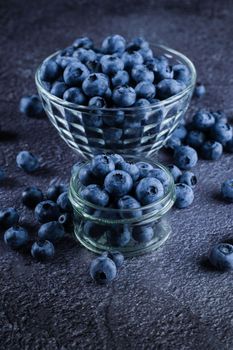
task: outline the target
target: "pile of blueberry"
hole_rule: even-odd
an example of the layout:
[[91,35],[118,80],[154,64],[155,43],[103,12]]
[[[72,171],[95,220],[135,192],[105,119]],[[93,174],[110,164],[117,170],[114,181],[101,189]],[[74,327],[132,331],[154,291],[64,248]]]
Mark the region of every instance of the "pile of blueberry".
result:
[[176,64],[172,65],[168,58],[164,56],[154,56],[148,42],[138,36],[128,43],[121,35],[113,35],[105,38],[102,43],[100,48],[96,47],[91,39],[86,37],[79,38],[74,41],[72,45],[59,52],[57,56],[44,62],[41,67],[41,79],[45,88],[52,94],[69,102],[96,108],[106,107],[107,108],[118,107],[147,106],[157,101],[166,99],[182,91],[188,84],[190,80],[190,73],[187,67],[182,64]]

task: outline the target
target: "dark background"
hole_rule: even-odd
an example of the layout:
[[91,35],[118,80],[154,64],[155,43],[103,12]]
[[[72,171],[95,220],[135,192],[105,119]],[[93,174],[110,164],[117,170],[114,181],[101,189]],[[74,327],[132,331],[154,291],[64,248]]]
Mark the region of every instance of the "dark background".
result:
[[[58,350],[83,349],[154,349],[162,350],[233,349],[233,316],[232,274],[216,272],[201,262],[212,244],[221,240],[233,240],[232,219],[233,206],[222,203],[218,198],[220,184],[227,178],[232,177],[232,156],[225,154],[219,162],[200,161],[195,170],[199,182],[195,192],[196,196],[193,205],[185,210],[173,210],[171,216],[173,232],[166,244],[155,253],[128,260],[114,283],[106,287],[97,286],[91,280],[88,273],[89,264],[94,255],[78,245],[72,238],[68,237],[58,246],[55,259],[50,263],[43,264],[33,261],[29,254],[21,254],[8,250],[0,239],[0,349]],[[69,45],[77,36],[88,35],[99,41],[109,33],[118,33],[130,38],[137,35],[142,35],[151,42],[162,42],[188,55],[197,67],[198,77],[206,86],[208,95],[202,100],[192,102],[189,113],[200,107],[223,109],[231,116],[233,107],[233,39],[233,1],[219,1],[104,1],[69,0],[63,1],[1,1],[0,20],[0,124],[3,130],[17,134],[11,139],[1,136],[0,147],[0,164],[5,167],[9,178],[6,184],[0,187],[0,207],[17,206],[21,214],[21,222],[28,226],[32,235],[37,233],[32,214],[23,208],[20,202],[21,191],[27,186],[35,184],[45,191],[50,180],[55,177],[68,181],[71,166],[78,158],[64,143],[47,120],[33,120],[19,114],[18,103],[21,95],[35,93],[34,72],[41,60],[57,49]],[[35,175],[26,175],[16,167],[15,160],[17,153],[26,148],[42,158],[43,168]]]

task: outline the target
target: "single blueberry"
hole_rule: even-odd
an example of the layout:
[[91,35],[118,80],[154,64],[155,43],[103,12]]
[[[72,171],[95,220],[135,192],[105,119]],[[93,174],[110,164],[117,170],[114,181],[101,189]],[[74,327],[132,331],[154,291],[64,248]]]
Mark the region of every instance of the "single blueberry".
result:
[[57,204],[50,200],[46,200],[39,203],[35,208],[35,217],[37,221],[41,223],[45,223],[51,221],[55,221],[59,218],[60,214]]
[[55,253],[55,251],[53,243],[49,241],[38,241],[34,243],[33,244],[31,248],[31,253],[32,257],[38,260],[40,260],[42,261],[53,257]]
[[125,160],[123,158],[121,155],[117,154],[111,154],[110,156],[114,163],[116,168],[117,168],[117,165]]
[[179,124],[173,132],[172,135],[173,136],[178,138],[182,141],[184,140],[187,134],[187,130],[185,126],[181,124]]
[[132,48],[137,49],[139,50],[141,49],[148,50],[149,48],[149,44],[144,38],[140,37],[136,37],[132,39],[132,40],[127,47],[128,48],[134,47]]
[[145,81],[141,81],[136,85],[135,90],[137,97],[137,98],[141,98],[150,99],[154,98],[156,91],[155,84],[154,86],[151,82]]
[[162,79],[158,84],[156,89],[158,98],[162,100],[166,99],[172,96],[177,94],[182,91],[184,87],[183,84],[183,83],[173,79]]
[[127,172],[120,170],[114,170],[116,171],[111,171],[106,177],[104,181],[104,185],[107,192],[113,195],[115,195],[119,197],[129,193],[133,186],[133,182],[132,178]]
[[154,236],[154,232],[152,227],[150,226],[135,226],[133,229],[132,236],[134,240],[140,243],[146,243],[152,240],[153,236]]
[[79,62],[70,62],[72,63],[68,64],[64,71],[63,76],[65,83],[70,86],[80,86],[85,79],[89,74],[89,71],[85,65]]
[[104,177],[109,173],[114,170],[115,170],[115,165],[111,157],[107,155],[98,155],[94,157],[91,162],[91,167],[92,173],[96,176]]
[[72,213],[69,212],[67,213],[68,212],[61,214],[58,219],[58,222],[64,227],[65,231],[69,231],[69,228],[70,230],[73,224],[73,217]]
[[93,50],[89,49],[82,48],[78,48],[78,49],[74,51],[73,56],[75,58],[82,62],[84,64],[86,64],[88,62],[94,62],[96,59],[96,54]]
[[157,65],[157,69],[154,69],[154,79],[155,83],[159,83],[161,81],[165,79],[172,79],[173,77],[173,71],[171,66],[165,62],[164,63],[163,61],[158,64]]
[[61,71],[61,69],[59,65],[53,60],[50,60],[43,62],[40,69],[40,74],[41,80],[52,82],[56,80],[58,78]]
[[83,199],[96,205],[103,207],[107,206],[107,205],[109,201],[109,196],[107,192],[99,186],[95,184],[91,184],[82,190],[80,194]]
[[86,96],[85,96],[80,88],[75,87],[67,89],[63,95],[63,99],[69,102],[76,104],[82,105],[86,105],[87,100]]
[[137,186],[135,191],[137,199],[144,205],[147,205],[157,201],[158,200],[163,197],[164,193],[164,189],[162,184],[158,179],[150,177],[145,178],[141,179]]
[[95,179],[93,172],[92,174],[91,164],[85,164],[85,165],[81,167],[78,173],[78,177],[80,182],[85,186],[87,186],[93,183],[94,183]]
[[73,57],[65,56],[58,55],[56,58],[56,62],[63,70],[70,64],[75,62],[79,62],[78,61],[77,59]]
[[30,208],[34,208],[39,202],[43,201],[44,197],[43,193],[38,187],[34,186],[30,186],[25,189],[22,194],[22,203],[26,206]]
[[65,232],[64,229],[63,225],[56,221],[52,221],[50,222],[44,223],[40,228],[38,232],[38,236],[40,240],[48,240],[52,242],[58,241],[59,240],[64,237]]
[[231,244],[225,243],[221,243],[214,245],[211,249],[209,253],[209,260],[211,264],[219,270],[229,270],[233,269],[233,247]]
[[62,82],[55,82],[52,86],[50,93],[53,95],[58,96],[56,97],[62,98],[63,96],[63,95],[67,89],[68,88],[66,84]]
[[185,171],[179,178],[179,183],[185,184],[191,187],[192,188],[194,188],[195,187],[197,183],[197,179],[195,175],[190,171]]
[[111,79],[111,80],[113,87],[126,85],[127,84],[129,83],[129,78],[130,80],[128,72],[124,70],[119,70]]
[[122,107],[127,107],[132,106],[135,102],[136,98],[136,94],[134,89],[132,87],[126,86],[117,86],[113,91],[113,95],[112,97],[113,101],[117,106]]
[[229,202],[233,202],[233,180],[231,179],[227,179],[229,180],[224,181],[221,187],[221,194],[224,199]]
[[138,107],[137,108],[134,113],[135,113],[134,118],[140,121],[145,121],[145,123],[146,123],[148,116],[149,113],[151,113],[151,108],[150,110],[151,103],[147,99],[141,98],[135,102],[134,107]]
[[128,173],[129,173],[133,180],[134,181],[135,181],[139,178],[140,174],[140,171],[137,165],[135,164],[123,161],[117,164],[117,168],[118,170],[122,170]]
[[204,159],[213,160],[217,160],[221,157],[223,152],[223,148],[222,144],[216,141],[211,140],[211,141],[205,141],[201,147],[200,152],[201,154]]
[[165,145],[165,148],[170,149],[174,151],[177,148],[182,145],[180,138],[178,138],[172,135],[167,141]]
[[130,71],[135,65],[139,65],[143,64],[143,58],[141,54],[139,52],[135,51],[129,52],[124,52],[122,56],[122,60],[123,60],[125,68],[126,69]]
[[137,83],[141,82],[142,81],[148,81],[152,83],[154,80],[154,75],[153,71],[149,70],[145,65],[136,65],[132,68],[131,75],[132,79]]
[[166,191],[169,185],[170,181],[168,176],[165,171],[159,168],[154,168],[148,172],[147,177],[153,177],[157,179],[161,182],[163,186],[165,191]]
[[48,188],[46,194],[47,199],[54,201],[56,201],[60,194],[67,191],[68,190],[68,186],[67,185],[62,183],[56,184],[55,185],[54,181],[53,181]]
[[212,126],[211,131],[211,135],[214,140],[221,143],[223,145],[224,145],[229,141],[232,139],[233,135],[232,128],[230,124],[226,123],[219,121],[221,122],[217,122]]
[[199,98],[203,97],[206,93],[206,89],[204,85],[200,83],[197,83],[195,88],[194,91],[194,96],[198,98]]
[[[119,208],[120,212],[120,216],[123,218],[137,218],[142,216],[142,212],[140,203],[133,197],[129,195],[125,195],[120,198],[117,203],[117,207]],[[128,211],[121,211],[122,209]]]
[[109,83],[108,78],[105,74],[101,73],[91,73],[83,82],[82,87],[85,94],[90,97],[99,96],[103,96],[107,90],[109,86]]
[[219,121],[226,123],[228,122],[228,118],[225,112],[221,110],[218,110],[214,112],[212,111],[209,112],[214,116],[215,120],[215,122],[221,122]]
[[122,36],[118,35],[114,35],[106,37],[102,43],[102,51],[106,54],[123,53],[125,49],[126,43],[125,39]]
[[19,215],[16,209],[11,207],[8,208],[0,210],[0,227],[3,228],[9,228],[9,227],[17,225],[19,220]]
[[87,49],[91,49],[93,46],[93,40],[87,37],[79,37],[81,38],[77,38],[73,43],[74,44],[72,44],[75,49],[78,48],[82,48],[80,47]]
[[175,164],[180,168],[184,170],[189,170],[196,165],[196,164],[198,160],[197,152],[192,148],[188,146],[180,146],[175,150],[174,157]]
[[201,110],[199,110],[193,117],[192,123],[194,128],[198,129],[196,130],[204,131],[210,129],[215,123],[215,119],[213,115],[207,111],[203,109]]
[[42,117],[45,115],[41,101],[38,95],[32,95],[30,96],[23,96],[20,101],[19,108],[20,112],[31,118],[36,117]]
[[102,72],[108,75],[113,75],[117,73],[118,71],[122,71],[124,68],[124,64],[122,60],[118,57],[113,55],[105,55],[103,56],[102,56],[100,61],[101,65]]
[[107,241],[110,246],[118,247],[122,247],[126,246],[129,242],[131,238],[131,232],[128,225],[118,225],[115,229],[109,230],[107,233]]
[[10,248],[15,249],[21,248],[27,244],[29,240],[29,236],[27,231],[23,227],[17,226],[13,226],[6,231],[4,235],[4,240],[5,244],[9,246]]
[[185,65],[181,64],[177,64],[172,67],[174,76],[173,77],[175,80],[180,81],[185,84],[186,84],[190,81],[191,75],[188,68]]
[[148,176],[149,171],[153,169],[153,166],[150,164],[146,162],[140,161],[142,162],[137,162],[136,165],[138,168],[140,173],[139,174],[140,178],[142,178]]
[[57,200],[57,204],[61,212],[71,212],[72,210],[72,206],[68,197],[68,192],[62,192],[64,193],[60,194]]
[[148,49],[142,49],[144,48],[138,50],[138,51],[141,55],[142,56],[144,61],[148,60],[153,58],[153,52],[150,48]]
[[107,257],[103,256],[105,257],[99,257],[93,260],[90,267],[90,274],[93,280],[100,284],[105,284],[115,279],[117,274],[117,269],[115,264],[112,260]]
[[35,171],[39,168],[39,161],[37,157],[30,152],[26,151],[22,151],[20,152],[19,152],[16,158],[16,162],[19,168],[23,169],[25,172],[30,173],[34,172]]
[[203,144],[205,140],[205,135],[202,131],[196,130],[190,130],[187,135],[185,140],[188,145],[196,149],[199,149]]
[[106,102],[103,97],[97,96],[95,96],[91,98],[88,103],[88,106],[92,108],[92,109],[105,108],[106,106]]
[[107,251],[109,252],[105,252],[101,255],[109,258],[115,263],[115,264],[117,268],[121,267],[123,265],[124,261],[124,256],[121,252],[117,251]]
[[175,183],[177,182],[179,178],[182,174],[181,170],[175,165],[171,164],[172,165],[168,165],[167,167],[169,170],[173,178]]
[[178,183],[177,185],[176,183],[176,197],[175,204],[177,208],[182,209],[187,207],[192,204],[192,203],[194,199],[194,195],[193,191],[191,187],[187,185],[182,183]]

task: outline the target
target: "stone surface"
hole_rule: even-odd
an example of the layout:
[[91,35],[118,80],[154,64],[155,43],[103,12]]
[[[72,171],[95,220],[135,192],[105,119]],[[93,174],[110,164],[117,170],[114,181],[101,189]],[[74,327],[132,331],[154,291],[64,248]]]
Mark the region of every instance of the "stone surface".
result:
[[[90,262],[94,255],[78,245],[75,241],[68,237],[58,246],[56,257],[52,262],[44,264],[34,262],[27,253],[21,254],[8,250],[0,239],[0,349],[66,350],[73,349],[137,349],[180,350],[211,349],[224,350],[233,348],[233,316],[232,274],[216,272],[204,264],[203,260],[211,244],[224,240],[233,241],[232,205],[223,204],[217,197],[222,181],[232,176],[232,156],[226,155],[216,163],[200,161],[195,170],[199,180],[194,203],[188,210],[172,210],[171,217],[173,232],[166,244],[155,253],[128,260],[114,283],[108,287],[97,286],[90,279],[88,272]],[[21,192],[26,186],[34,184],[45,190],[50,180],[56,176],[64,180],[68,179],[71,165],[78,159],[67,147],[47,120],[34,120],[18,114],[18,103],[21,96],[35,91],[34,78],[35,69],[43,58],[55,50],[72,42],[75,37],[86,34],[97,40],[110,33],[118,33],[131,37],[138,34],[143,35],[152,42],[162,42],[187,54],[197,66],[199,80],[206,84],[207,94],[203,100],[193,102],[189,113],[201,106],[224,109],[231,115],[233,107],[232,76],[233,56],[233,3],[225,0],[220,2],[191,0],[125,1],[70,0],[62,1],[24,1],[10,0],[1,5],[0,25],[1,29],[0,101],[1,109],[0,125],[5,132],[0,139],[0,164],[6,168],[9,178],[5,186],[0,187],[1,207],[12,205],[20,209],[21,221],[28,224],[32,238],[36,233],[36,226],[30,224],[34,215],[23,208],[20,201]],[[42,158],[43,167],[36,175],[25,175],[15,164],[16,154],[23,149],[30,150]]]

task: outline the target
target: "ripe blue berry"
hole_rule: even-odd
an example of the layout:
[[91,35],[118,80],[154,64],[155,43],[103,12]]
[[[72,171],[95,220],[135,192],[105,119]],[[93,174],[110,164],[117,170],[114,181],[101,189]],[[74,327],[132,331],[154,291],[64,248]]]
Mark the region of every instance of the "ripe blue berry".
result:
[[85,105],[87,101],[87,100],[86,96],[85,96],[80,88],[73,87],[66,90],[63,96],[63,99],[69,102],[76,104]]
[[59,218],[60,214],[57,204],[50,200],[46,200],[39,203],[35,208],[35,217],[37,221],[41,223],[45,223],[51,221],[55,221]]
[[195,187],[197,183],[197,179],[195,175],[191,172],[190,171],[186,171],[180,176],[179,181],[179,183],[182,183],[187,185],[191,187],[192,188],[194,188]]
[[86,77],[86,78],[83,82],[82,87],[85,94],[90,97],[99,96],[104,96],[109,86],[108,78],[105,74],[101,73],[93,73]]
[[137,166],[139,170],[139,174],[140,178],[147,177],[151,169],[152,171],[153,167],[150,163],[144,162],[140,161],[142,162],[137,162],[136,165]]
[[141,179],[137,186],[135,191],[137,199],[144,205],[150,204],[157,201],[158,200],[163,197],[164,193],[164,189],[162,184],[159,180],[155,178],[148,177],[146,178]]
[[102,51],[106,54],[122,53],[125,49],[126,43],[125,39],[122,36],[118,35],[114,35],[106,37],[102,43]]
[[191,76],[189,71],[187,67],[185,65],[181,64],[177,64],[172,67],[173,69],[173,74],[174,74],[173,78],[178,81],[180,81],[185,84],[187,84],[189,81]]
[[192,203],[194,199],[194,194],[192,188],[185,184],[179,183],[177,184],[176,185],[176,197],[175,206],[180,209],[186,208],[187,207],[192,204]]
[[80,86],[84,80],[89,74],[89,71],[85,65],[79,62],[70,62],[72,63],[68,64],[64,71],[63,76],[64,81],[67,85],[72,86]]
[[149,70],[145,65],[136,65],[132,68],[131,75],[132,79],[137,83],[138,83],[141,81],[148,81],[152,83],[154,80],[154,75],[153,71]]
[[79,171],[78,176],[80,182],[85,186],[87,186],[93,183],[94,183],[94,176],[91,169],[91,164],[87,164],[83,166],[82,166]]
[[104,207],[107,206],[107,205],[109,201],[109,196],[107,192],[99,186],[95,184],[90,184],[92,185],[89,185],[81,191],[81,197],[85,200],[92,203],[93,204]]
[[124,63],[123,62],[119,57],[112,55],[105,55],[103,56],[102,56],[100,61],[102,70],[102,72],[108,75],[113,75],[117,73],[118,71],[122,71],[124,67]]
[[215,267],[220,270],[229,270],[233,269],[233,246],[230,244],[224,243],[220,243],[212,247],[209,253],[209,260],[211,264]]
[[211,135],[214,140],[221,143],[223,145],[224,145],[229,141],[231,140],[233,136],[232,127],[227,123],[221,122],[221,121],[214,124],[211,129]]
[[73,57],[76,58],[84,64],[86,64],[88,62],[94,62],[96,59],[96,53],[92,50],[90,49],[80,48],[76,50],[75,50],[73,54]]
[[38,241],[34,243],[31,248],[31,254],[35,259],[40,260],[42,261],[53,257],[55,253],[55,251],[53,243],[49,241]]
[[181,124],[179,124],[173,132],[172,135],[174,137],[176,137],[183,141],[185,138],[187,134],[187,130],[185,126]]
[[73,223],[73,218],[72,213],[67,212],[62,214],[61,214],[58,219],[58,222],[63,225],[63,226],[65,230],[69,230],[72,227]]
[[56,80],[59,77],[61,70],[58,64],[53,60],[49,60],[45,62],[41,65],[40,72],[41,80],[52,82]]
[[15,249],[21,248],[27,244],[29,240],[29,236],[27,231],[23,227],[17,226],[13,226],[6,231],[4,235],[4,240],[5,244],[9,246],[10,248]]
[[132,39],[132,40],[127,47],[127,48],[132,47],[139,49],[141,49],[148,50],[149,48],[149,44],[144,38],[140,37],[136,37]]
[[55,82],[52,86],[52,87],[50,91],[51,94],[56,96],[60,98],[64,97],[63,96],[63,95],[67,89],[68,88],[66,84],[62,82]]
[[152,227],[150,226],[135,226],[133,229],[132,236],[134,240],[140,243],[146,243],[152,240],[153,236],[154,236],[154,232]]
[[158,66],[157,64],[157,68],[158,69],[154,70],[154,79],[156,83],[160,83],[159,82],[165,79],[172,79],[173,77],[173,71],[171,66],[166,62],[161,62]]
[[211,140],[213,141],[207,141],[203,143],[200,150],[201,154],[204,159],[213,160],[218,160],[221,156],[223,152],[223,147],[221,143]]
[[168,187],[170,182],[168,177],[164,170],[163,170],[159,168],[154,168],[148,172],[147,177],[153,177],[159,180],[162,184],[165,191]]
[[170,164],[172,165],[168,165],[167,167],[169,170],[173,178],[175,183],[177,182],[179,178],[182,174],[182,172],[176,165]]
[[79,48],[81,47],[87,49],[91,49],[93,46],[93,40],[87,37],[80,37],[82,38],[78,38],[72,43],[74,44],[72,44],[74,48]]
[[117,272],[116,266],[114,262],[110,259],[104,256],[102,256],[93,260],[90,267],[90,274],[93,280],[94,280],[98,283],[103,284],[110,282],[116,278]]
[[26,206],[30,208],[34,208],[39,202],[43,201],[44,195],[43,197],[43,193],[38,187],[34,186],[30,186],[25,189],[22,194],[22,203]]
[[97,96],[95,96],[91,98],[88,103],[88,106],[92,108],[92,109],[105,108],[106,106],[106,102],[103,97]]
[[182,169],[185,170],[189,170],[196,165],[196,164],[198,160],[197,152],[192,148],[188,146],[179,146],[175,151],[174,156],[174,160],[177,166]]
[[111,172],[105,177],[104,184],[105,188],[110,194],[115,195],[119,197],[129,193],[133,186],[133,182],[132,178],[127,172],[119,170],[116,170]]
[[109,245],[116,247],[122,247],[126,246],[129,242],[131,238],[131,233],[128,225],[118,225],[115,230],[113,227],[113,229],[107,232],[107,240]]
[[130,70],[136,65],[140,65],[143,64],[143,59],[142,55],[138,52],[137,51],[134,51],[130,52],[124,52],[122,56],[122,59],[124,63],[125,69]]
[[37,117],[35,118],[44,116],[44,112],[42,104],[40,99],[38,95],[33,95],[29,96],[26,96],[22,97],[20,101],[19,108],[20,112],[31,118],[35,117]]
[[181,140],[179,138],[175,137],[172,135],[168,140],[165,145],[165,148],[170,149],[174,151],[177,148],[182,145]]
[[39,163],[38,158],[31,153],[31,152],[26,151],[23,151],[19,152],[16,158],[16,162],[19,168],[23,169],[25,172],[30,173],[34,172],[35,171],[39,168]]
[[215,120],[215,122],[221,122],[219,121],[226,123],[228,122],[228,119],[226,113],[221,110],[219,110],[214,112],[212,111],[209,112],[214,116]]
[[136,94],[134,89],[132,87],[124,86],[117,86],[113,91],[113,95],[112,97],[113,101],[117,106],[122,107],[127,107],[132,106],[135,102],[136,98]]
[[221,194],[223,198],[224,199],[229,202],[233,202],[233,180],[231,179],[227,179],[229,180],[224,181],[221,187]]
[[193,130],[189,131],[186,137],[186,143],[190,146],[196,149],[200,148],[203,144],[205,140],[205,135],[202,131],[196,130]]
[[124,257],[122,253],[118,251],[108,251],[110,252],[105,252],[101,255],[104,256],[105,256],[111,259],[115,264],[117,268],[121,267],[123,265],[124,261]]
[[[133,197],[129,195],[125,195],[120,198],[117,203],[117,207],[121,210],[121,209],[125,210],[129,210],[127,211],[122,211],[120,212],[120,216],[123,218],[137,218],[141,216],[142,216],[141,206],[139,202]],[[133,209],[139,209],[137,210],[131,210]]]
[[59,240],[64,237],[65,232],[64,229],[63,225],[56,221],[52,221],[50,222],[44,223],[40,228],[38,232],[38,236],[40,240],[48,240],[52,242],[58,241]]
[[215,119],[212,114],[205,110],[199,110],[193,117],[192,123],[194,128],[198,129],[196,130],[204,131],[210,129],[215,123]]
[[56,201],[60,194],[67,191],[68,189],[67,185],[62,183],[58,184],[54,184],[54,181],[53,181],[48,188],[46,194],[47,199],[54,201]]
[[166,99],[172,96],[177,94],[183,90],[183,83],[173,79],[164,79],[160,81],[157,86],[157,96],[162,100]]
[[91,169],[93,174],[98,177],[103,177],[103,178],[110,172],[114,170],[115,170],[115,165],[111,157],[106,155],[98,155],[94,157],[91,162]]
[[111,154],[110,156],[113,161],[115,165],[116,168],[118,164],[122,162],[124,162],[124,160],[122,156],[118,154]]
[[123,70],[120,70],[111,78],[112,84],[114,87],[119,86],[127,85],[129,82],[129,75],[127,71]]
[[134,181],[136,181],[139,177],[140,173],[139,169],[136,164],[133,164],[123,161],[119,163],[118,162],[117,169],[122,170],[128,173],[129,173],[133,180]]
[[138,98],[144,98],[149,100],[153,98],[154,98],[156,91],[155,85],[148,81],[142,81],[138,83],[135,88],[135,91]]
[[9,208],[0,210],[0,227],[3,228],[9,228],[9,227],[17,225],[19,220],[19,215],[16,209],[11,207]]
[[199,98],[203,97],[206,93],[206,89],[204,85],[200,83],[197,83],[195,88],[194,91],[194,96],[198,98]]
[[64,193],[60,194],[57,200],[57,204],[61,212],[71,212],[72,210],[72,206],[68,197],[68,192],[62,192]]

